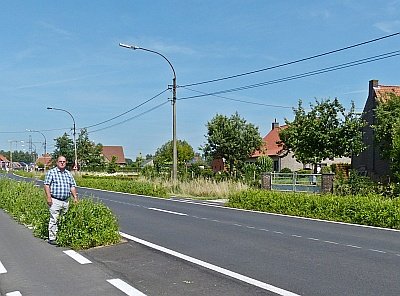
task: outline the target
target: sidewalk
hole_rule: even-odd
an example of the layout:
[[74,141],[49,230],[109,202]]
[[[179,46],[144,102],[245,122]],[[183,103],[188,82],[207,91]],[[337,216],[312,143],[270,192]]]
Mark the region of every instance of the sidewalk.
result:
[[126,295],[118,290],[106,281],[116,277],[109,274],[92,264],[86,264],[82,265],[64,253],[67,249],[49,245],[46,241],[34,237],[31,230],[13,220],[6,212],[0,209],[0,295],[18,295],[53,296],[57,295],[62,296],[73,295],[92,296],[103,295]]

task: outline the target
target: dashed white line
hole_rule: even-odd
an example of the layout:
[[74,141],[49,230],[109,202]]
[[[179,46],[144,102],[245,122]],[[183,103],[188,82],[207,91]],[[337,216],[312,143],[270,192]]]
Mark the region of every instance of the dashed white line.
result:
[[106,281],[108,282],[121,291],[130,296],[147,296],[141,292],[128,284],[120,279],[116,278],[118,279],[114,279],[108,280]]
[[64,253],[72,258],[78,262],[78,263],[83,264],[87,264],[92,263],[92,262],[83,256],[76,252],[72,250],[67,250],[62,252],[64,252]]
[[306,239],[309,239],[307,240],[320,241],[320,239],[319,239],[310,237]]
[[349,247],[354,248],[361,249],[362,247],[354,245],[347,244],[346,246]]
[[381,253],[387,254],[386,253],[386,252],[381,250],[371,249],[367,249],[370,251]]
[[18,291],[14,291],[12,292],[6,293],[6,296],[22,296],[22,294]]
[[278,234],[283,234],[283,232],[277,231],[273,231],[273,233]]
[[167,213],[177,215],[183,216],[187,216],[187,214],[183,213],[175,212],[162,209],[154,208],[149,208],[147,209],[151,210]]
[[120,231],[121,236],[125,237],[125,238],[157,250],[168,254],[192,263],[214,271],[236,279],[238,280],[260,288],[277,294],[283,296],[300,296],[297,294],[266,283],[257,280],[223,268],[206,262],[195,258],[191,257],[152,243],[121,232]]
[[0,274],[7,273],[7,271],[5,267],[4,266],[0,260]]
[[293,234],[290,236],[298,238],[302,238],[302,236]]
[[328,241],[327,240],[323,241],[323,242],[336,245],[339,245],[339,243],[331,241]]

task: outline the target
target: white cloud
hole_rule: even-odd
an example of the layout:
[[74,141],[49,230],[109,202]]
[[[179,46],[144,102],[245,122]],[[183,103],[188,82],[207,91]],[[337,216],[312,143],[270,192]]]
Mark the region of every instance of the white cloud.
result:
[[386,33],[393,33],[399,31],[400,27],[400,21],[398,20],[394,20],[396,21],[386,21],[375,23],[374,26],[379,29]]

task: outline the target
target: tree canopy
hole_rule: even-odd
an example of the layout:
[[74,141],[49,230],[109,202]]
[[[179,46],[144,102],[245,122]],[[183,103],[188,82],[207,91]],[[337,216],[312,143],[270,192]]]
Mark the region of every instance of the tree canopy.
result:
[[365,147],[362,141],[362,133],[361,129],[364,125],[364,121],[355,113],[353,102],[349,112],[346,111],[337,98],[332,101],[328,99],[320,101],[316,100],[316,105],[310,104],[311,111],[307,112],[303,107],[300,99],[297,108],[293,109],[295,117],[293,121],[286,120],[287,128],[280,131],[280,136],[285,148],[293,152],[297,160],[303,163],[309,163],[316,164],[326,159],[333,159],[337,157],[349,157],[353,155],[358,155]]
[[[163,147],[158,148],[155,154],[155,162],[158,164],[163,164],[172,163],[173,159],[173,141],[169,141],[162,146]],[[192,159],[193,159],[194,155],[194,151],[192,147],[184,140],[177,140],[177,156],[178,164],[181,164],[186,163]]]
[[400,180],[400,97],[390,93],[385,102],[379,103],[375,111],[375,123],[373,126],[375,133],[375,141],[379,146],[382,157],[390,161],[392,171]]
[[235,165],[237,165],[249,158],[256,150],[260,148],[262,144],[262,140],[257,127],[250,123],[247,123],[245,119],[241,118],[237,112],[229,117],[218,114],[210,121],[206,125],[208,130],[206,137],[207,141],[202,149],[206,156],[207,157],[211,156],[213,158],[224,158],[229,164],[230,173],[232,172]]

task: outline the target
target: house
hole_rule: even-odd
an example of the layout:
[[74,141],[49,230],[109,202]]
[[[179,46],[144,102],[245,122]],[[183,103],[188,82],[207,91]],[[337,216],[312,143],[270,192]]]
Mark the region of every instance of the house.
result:
[[102,155],[107,163],[110,163],[112,160],[113,156],[117,157],[116,158],[116,164],[121,165],[121,166],[126,165],[126,162],[124,154],[123,147],[121,146],[103,146],[102,149]]
[[1,169],[5,169],[9,164],[10,161],[4,156],[5,155],[0,154],[0,167]]
[[[273,162],[273,171],[278,172],[284,168],[288,168],[292,171],[297,171],[303,169],[313,169],[312,164],[305,164],[298,162],[294,156],[293,152],[284,149],[284,145],[281,140],[279,134],[281,130],[287,128],[287,125],[279,126],[279,123],[275,120],[272,124],[272,128],[270,132],[263,138],[264,146],[260,151],[256,151],[251,157],[249,161],[254,163],[257,159],[257,158],[263,155],[266,155],[272,158]],[[341,158],[336,158],[333,160],[326,159],[319,163],[320,167],[341,163],[346,163],[350,164],[351,159],[347,157],[343,157]]]
[[47,153],[48,154],[43,154],[43,155],[38,157],[36,161],[36,165],[43,164],[45,168],[49,168],[50,167],[52,163],[52,159],[51,155]]
[[362,117],[368,124],[363,129],[363,142],[367,147],[359,156],[354,156],[352,160],[352,168],[370,177],[375,180],[383,179],[390,175],[390,169],[389,162],[381,157],[378,145],[374,142],[374,132],[372,125],[375,123],[374,110],[380,102],[385,102],[389,98],[388,94],[392,93],[400,97],[400,86],[392,86],[380,85],[378,80],[369,80],[369,90],[367,99],[363,110]]
[[283,144],[280,139],[279,134],[281,130],[287,128],[286,124],[280,127],[278,122],[272,122],[272,128],[270,132],[263,138],[264,146],[262,150],[254,152],[250,158],[249,162],[256,162],[257,158],[261,156],[266,155],[272,158],[273,162],[273,171],[279,172],[282,168],[289,168],[292,172],[304,168],[303,164],[299,162],[293,157],[293,153],[289,151],[283,149]]

